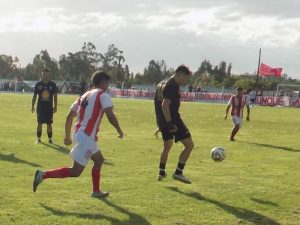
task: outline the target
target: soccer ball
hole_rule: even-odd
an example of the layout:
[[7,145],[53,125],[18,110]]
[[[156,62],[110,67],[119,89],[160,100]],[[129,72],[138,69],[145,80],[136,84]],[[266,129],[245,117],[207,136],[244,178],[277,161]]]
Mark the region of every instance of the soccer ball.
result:
[[214,161],[219,162],[223,161],[225,158],[225,149],[221,147],[214,147],[211,151],[211,157]]

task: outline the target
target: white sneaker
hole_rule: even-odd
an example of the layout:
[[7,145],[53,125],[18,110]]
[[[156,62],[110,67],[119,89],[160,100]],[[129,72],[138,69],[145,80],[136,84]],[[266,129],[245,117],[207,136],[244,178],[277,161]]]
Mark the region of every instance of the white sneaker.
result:
[[92,198],[96,198],[100,199],[101,198],[105,198],[109,196],[109,192],[103,192],[99,191],[101,192],[93,192],[91,196]]
[[36,170],[35,177],[34,175],[33,188],[33,192],[36,192],[38,185],[42,183],[43,182],[43,178],[44,172],[40,170]]
[[187,178],[182,174],[178,174],[174,173],[173,175],[173,179],[177,180],[186,184],[190,184],[193,182]]
[[167,177],[167,176],[166,172],[164,175],[159,174],[157,180],[160,181],[161,181]]

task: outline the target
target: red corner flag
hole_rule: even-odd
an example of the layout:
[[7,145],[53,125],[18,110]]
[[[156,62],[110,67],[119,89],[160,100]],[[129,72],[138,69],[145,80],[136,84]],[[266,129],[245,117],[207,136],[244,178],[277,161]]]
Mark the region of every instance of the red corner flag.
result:
[[264,76],[272,76],[281,77],[282,69],[283,68],[273,68],[263,63],[261,63],[259,71],[259,75]]

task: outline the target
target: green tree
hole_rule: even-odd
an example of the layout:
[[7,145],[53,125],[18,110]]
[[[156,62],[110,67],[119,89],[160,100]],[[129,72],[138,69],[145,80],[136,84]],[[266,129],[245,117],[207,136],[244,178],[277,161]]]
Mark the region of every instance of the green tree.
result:
[[240,79],[236,81],[234,87],[240,87],[247,90],[250,89],[254,88],[256,84],[255,80],[254,79],[246,78],[242,78],[244,79]]
[[15,77],[19,72],[19,60],[17,57],[13,57],[8,55],[0,55],[0,77],[6,79],[11,79],[15,78]]
[[148,84],[158,83],[162,80],[164,79],[164,72],[161,70],[163,69],[165,65],[165,61],[163,60],[159,61],[151,60],[149,63],[148,67],[144,69],[144,82]]
[[24,74],[25,79],[34,80],[38,80],[40,77],[41,71],[45,68],[49,68],[51,72],[51,78],[54,79],[59,79],[59,70],[57,61],[53,58],[51,58],[47,50],[40,50],[42,51],[33,58],[33,62],[28,64],[25,69]]
[[99,65],[100,61],[100,53],[97,53],[95,45],[89,42],[87,44],[86,41],[80,51],[73,53],[69,52],[68,55],[61,55],[59,60],[60,74],[61,79],[68,80],[80,81],[83,80],[88,81],[92,73],[96,70]]
[[239,77],[235,76],[228,76],[224,79],[223,84],[223,86],[226,88],[230,88],[234,87],[235,84],[238,79],[239,81]]
[[125,77],[125,71],[121,64],[126,61],[123,55],[123,51],[119,50],[114,44],[110,44],[112,45],[109,45],[106,53],[102,54],[100,54],[100,68],[104,71],[112,75],[112,79],[114,82],[118,82],[120,83],[124,81]]
[[233,63],[230,63],[227,70],[227,76],[231,76],[232,64]]

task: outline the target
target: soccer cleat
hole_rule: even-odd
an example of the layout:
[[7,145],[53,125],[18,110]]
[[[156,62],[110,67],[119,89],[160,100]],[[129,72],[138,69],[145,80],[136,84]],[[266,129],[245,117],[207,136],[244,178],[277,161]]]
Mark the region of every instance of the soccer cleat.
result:
[[157,180],[160,181],[161,181],[167,177],[167,176],[166,172],[164,175],[159,174]]
[[49,144],[53,144],[53,143],[52,139],[49,139],[48,143],[49,141]]
[[41,143],[41,139],[37,139],[35,143],[36,144],[37,144]]
[[178,174],[174,173],[173,175],[173,179],[177,180],[186,184],[190,184],[193,182],[187,178],[182,174]]
[[43,178],[44,172],[40,170],[36,170],[35,177],[34,175],[33,188],[33,192],[36,192],[38,185],[42,183],[43,182]]
[[109,196],[109,192],[104,192],[98,191],[100,192],[93,192],[91,196],[92,198],[96,198],[100,199],[101,198],[105,198]]

